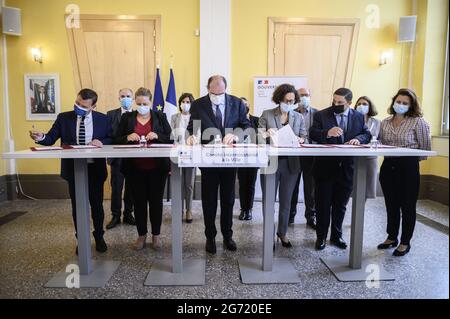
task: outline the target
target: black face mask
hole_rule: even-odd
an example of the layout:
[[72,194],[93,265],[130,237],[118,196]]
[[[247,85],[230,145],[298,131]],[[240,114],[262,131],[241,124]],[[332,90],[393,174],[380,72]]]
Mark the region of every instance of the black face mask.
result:
[[344,112],[345,110],[345,106],[343,105],[337,105],[333,104],[332,107],[334,113],[336,114],[340,114]]

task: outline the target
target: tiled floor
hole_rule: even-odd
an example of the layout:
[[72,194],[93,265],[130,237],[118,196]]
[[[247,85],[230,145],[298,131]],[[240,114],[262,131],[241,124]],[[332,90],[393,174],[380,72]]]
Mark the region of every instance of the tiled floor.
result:
[[[162,234],[163,250],[158,253],[149,248],[137,253],[129,248],[136,235],[135,227],[122,225],[106,233],[105,238],[109,246],[108,253],[101,255],[94,253],[94,258],[121,261],[120,266],[106,286],[98,289],[51,289],[42,287],[54,274],[66,266],[67,262],[74,259],[75,242],[70,214],[70,202],[65,200],[21,201],[0,204],[0,221],[5,217],[0,225],[0,298],[238,298],[440,298],[449,298],[449,262],[448,207],[427,201],[419,202],[418,213],[441,223],[447,231],[437,230],[421,222],[417,223],[410,254],[402,258],[392,257],[390,253],[378,251],[375,246],[385,239],[385,213],[383,198],[368,201],[365,220],[364,253],[371,256],[383,265],[387,271],[395,275],[396,281],[381,282],[379,288],[368,288],[364,282],[343,283],[338,281],[320,260],[320,257],[346,254],[328,245],[325,251],[319,252],[314,251],[315,231],[305,227],[305,221],[299,213],[295,226],[290,226],[288,235],[295,248],[288,250],[277,245],[276,256],[290,257],[301,280],[300,284],[245,285],[241,283],[237,259],[241,256],[258,257],[262,255],[262,220],[260,203],[255,203],[254,220],[250,222],[242,222],[237,219],[239,207],[238,200],[235,207],[234,237],[238,245],[238,251],[234,253],[223,250],[219,244],[217,256],[206,256],[204,249],[203,223],[200,202],[194,202],[194,224],[184,224],[184,257],[206,258],[206,285],[197,287],[145,287],[143,283],[155,259],[169,258],[171,253],[170,206],[165,206]],[[350,213],[346,215],[344,237],[349,241],[350,225]],[[13,212],[28,212],[23,215],[8,215]],[[109,202],[105,202],[105,209],[108,213]],[[106,223],[110,216],[107,212]],[[299,204],[299,211],[304,210]],[[219,234],[218,243],[222,240]]]

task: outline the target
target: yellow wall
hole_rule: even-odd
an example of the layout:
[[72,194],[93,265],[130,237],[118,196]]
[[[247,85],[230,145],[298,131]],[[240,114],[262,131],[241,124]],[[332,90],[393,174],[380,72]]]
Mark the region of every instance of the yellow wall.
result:
[[[438,137],[441,133],[443,86],[445,62],[446,44],[449,4],[448,0],[419,0],[419,7],[420,11],[418,29],[420,38],[418,40],[419,45],[416,50],[419,59],[416,60],[421,72],[416,72],[415,77],[414,88],[419,91],[422,99],[422,105],[425,113],[425,117],[430,124],[431,128],[431,134]],[[448,157],[435,157],[421,164],[422,174],[434,175],[449,178],[449,171],[448,173],[449,162]]]
[[[70,109],[74,99],[75,91],[67,37],[63,18],[66,5],[70,3],[79,4],[82,14],[158,14],[162,16],[162,57],[163,85],[167,86],[167,79],[170,53],[174,52],[177,92],[190,91],[199,95],[199,39],[194,36],[194,29],[199,28],[199,0],[130,0],[126,1],[48,0],[33,1],[25,0],[8,0],[7,5],[22,8],[23,37],[8,37],[8,47],[13,137],[16,143],[16,149],[23,149],[31,145],[27,132],[32,123],[25,120],[23,73],[60,73],[62,108],[64,112]],[[268,17],[360,18],[361,25],[351,87],[356,95],[371,95],[379,110],[379,119],[385,118],[390,99],[405,82],[406,65],[401,66],[402,55],[408,61],[408,50],[402,51],[402,45],[397,43],[398,17],[412,14],[412,0],[313,0],[232,0],[231,71],[232,95],[246,96],[253,100],[252,80],[254,76],[267,74]],[[418,37],[415,50],[414,87],[423,99],[425,117],[432,126],[433,135],[439,132],[441,105],[438,100],[442,95],[442,76],[435,76],[441,67],[442,45],[436,39],[442,36],[440,32],[449,0],[418,0],[419,14]],[[18,163],[19,172],[29,174],[53,174],[58,172],[58,161],[22,161]],[[368,14],[365,10],[368,4],[376,4],[380,7],[381,29],[368,29],[365,24]],[[378,64],[380,50],[394,48],[394,59],[392,63],[380,68]],[[39,45],[43,48],[44,62],[41,66],[33,62],[30,56],[30,47]],[[439,165],[423,164],[424,171],[443,176],[449,174],[441,166],[442,159],[438,159]],[[50,126],[51,122],[34,122],[37,128],[46,131]]]
[[[4,153],[5,148],[4,147],[5,133],[4,116],[3,89],[3,69],[1,61],[2,61],[3,57],[3,46],[1,36],[0,37],[0,154]],[[0,155],[0,176],[6,175],[6,161],[2,160]],[[0,27],[0,32],[2,29],[0,25]]]
[[[38,1],[22,0],[8,0],[6,5],[22,8],[22,17],[23,37],[8,37],[8,58],[10,86],[10,101],[12,113],[11,118],[16,149],[23,149],[29,147],[31,143],[27,133],[33,123],[37,129],[45,131],[51,127],[51,122],[27,122],[24,104],[24,81],[23,77],[25,73],[60,73],[62,111],[67,111],[71,109],[76,95],[64,18],[66,4],[76,4],[80,6],[81,14],[124,14],[147,15],[162,15],[162,56],[161,67],[164,93],[167,88],[171,52],[174,56],[174,70],[177,83],[177,93],[188,91],[198,95],[199,89],[199,38],[195,37],[194,30],[199,27],[199,0],[134,0],[120,1],[98,0],[42,0]],[[18,161],[18,169],[20,174],[54,174],[59,172],[59,164],[57,160]],[[33,45],[42,47],[44,63],[40,65],[31,60],[30,49]]]

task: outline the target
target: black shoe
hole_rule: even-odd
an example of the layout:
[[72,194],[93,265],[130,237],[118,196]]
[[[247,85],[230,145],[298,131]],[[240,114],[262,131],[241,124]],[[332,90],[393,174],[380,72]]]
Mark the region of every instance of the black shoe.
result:
[[245,220],[246,212],[246,211],[241,209],[240,215],[239,216],[239,220]]
[[281,238],[279,234],[277,232],[277,236],[279,240],[280,240],[283,247],[286,248],[292,248],[292,245],[290,241],[284,242]]
[[316,221],[314,217],[310,217],[312,218],[307,219],[307,224],[306,222],[307,226],[308,226],[315,230],[316,230]]
[[330,239],[330,243],[337,247],[341,249],[346,249],[347,247],[347,243],[341,238],[337,238],[335,239]]
[[399,257],[404,256],[409,253],[409,252],[411,248],[411,247],[412,246],[408,245],[405,251],[400,251],[397,249],[393,252],[393,256]]
[[295,222],[295,214],[293,214],[292,212],[290,213],[289,222],[288,221],[289,225],[292,224],[296,223]]
[[391,241],[393,242],[389,244],[383,243],[378,245],[377,248],[377,249],[382,250],[388,249],[390,248],[394,248],[398,246],[398,240],[394,240],[396,241]]
[[136,225],[135,219],[132,214],[127,214],[125,215],[124,215],[123,219],[123,223],[125,224],[132,225]]
[[115,227],[119,224],[121,223],[120,218],[121,217],[113,216],[111,221],[110,222],[106,227],[106,229],[111,229]]
[[252,219],[252,210],[248,210],[245,215],[244,220],[249,221],[253,220]]
[[107,251],[107,245],[103,238],[99,239],[95,239],[96,245],[96,251],[103,253]]
[[207,239],[206,241],[205,250],[209,253],[214,255],[215,253],[216,255],[216,246],[215,239]]
[[315,249],[319,251],[323,250],[324,248],[325,250],[326,244],[326,240],[324,239],[317,239],[315,245]]
[[225,248],[226,249],[230,251],[235,251],[237,250],[237,246],[233,239],[231,238],[227,239],[224,239],[223,243]]

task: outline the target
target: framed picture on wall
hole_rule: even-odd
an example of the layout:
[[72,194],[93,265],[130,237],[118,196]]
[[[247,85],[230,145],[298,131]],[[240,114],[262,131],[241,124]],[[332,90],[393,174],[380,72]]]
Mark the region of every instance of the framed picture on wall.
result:
[[27,120],[32,121],[42,121],[55,120],[61,110],[60,99],[60,91],[59,74],[25,74],[24,79],[25,88],[26,112]]

